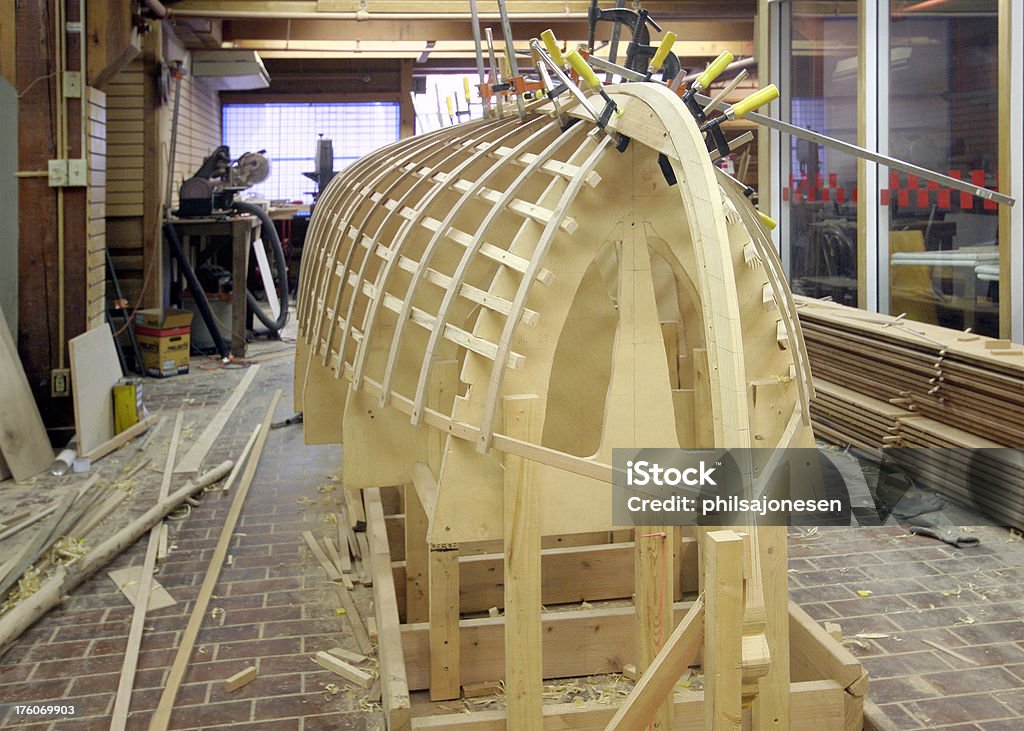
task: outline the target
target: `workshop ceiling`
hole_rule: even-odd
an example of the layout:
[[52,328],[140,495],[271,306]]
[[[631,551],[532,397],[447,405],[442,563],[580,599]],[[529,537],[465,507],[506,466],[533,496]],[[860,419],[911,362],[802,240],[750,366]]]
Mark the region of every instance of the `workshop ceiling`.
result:
[[[422,63],[470,60],[474,57],[468,0],[181,0],[172,4],[176,34],[191,48],[240,48],[257,50],[264,58],[410,58]],[[674,50],[681,60],[709,58],[726,49],[738,57],[751,55],[756,0],[726,0],[710,3],[705,0],[649,0],[641,4],[663,28],[675,31],[680,36]],[[526,50],[529,40],[548,28],[571,47],[587,41],[589,0],[508,0],[508,5],[517,47]],[[478,0],[482,29],[490,28],[497,42],[503,40],[496,1]],[[598,32],[598,42],[608,37],[611,26],[603,22]],[[601,7],[613,7],[616,3],[606,0]]]

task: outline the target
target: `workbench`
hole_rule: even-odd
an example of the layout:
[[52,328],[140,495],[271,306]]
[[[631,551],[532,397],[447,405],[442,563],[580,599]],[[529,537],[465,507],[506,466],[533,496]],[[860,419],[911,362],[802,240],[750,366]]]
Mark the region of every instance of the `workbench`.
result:
[[[176,230],[192,266],[196,268],[211,245],[211,240],[220,237],[230,237],[232,248],[232,315],[230,351],[236,358],[244,357],[246,352],[247,299],[245,295],[247,288],[247,276],[249,265],[249,253],[253,243],[260,238],[261,222],[254,216],[243,216],[191,218],[185,219],[171,218],[170,222]],[[179,284],[182,275],[178,272]]]

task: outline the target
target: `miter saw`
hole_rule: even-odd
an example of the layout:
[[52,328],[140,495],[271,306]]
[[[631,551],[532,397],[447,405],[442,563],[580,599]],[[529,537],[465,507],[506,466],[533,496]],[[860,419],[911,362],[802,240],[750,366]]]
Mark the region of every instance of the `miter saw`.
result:
[[179,189],[179,209],[175,212],[177,216],[184,218],[202,217],[214,215],[228,215],[231,211],[235,196],[239,192],[259,183],[266,179],[270,172],[270,161],[263,150],[245,153],[236,160],[232,162],[228,146],[220,146],[206,159],[194,175],[183,182]]

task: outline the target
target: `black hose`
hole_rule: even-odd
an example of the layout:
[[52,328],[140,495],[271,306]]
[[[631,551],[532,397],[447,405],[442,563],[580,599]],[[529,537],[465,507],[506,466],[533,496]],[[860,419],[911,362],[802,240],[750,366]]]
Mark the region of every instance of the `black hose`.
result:
[[163,232],[165,237],[171,245],[172,252],[185,276],[197,307],[210,335],[221,358],[230,358],[230,352],[223,340],[219,327],[214,318],[210,309],[206,295],[195,274],[182,247],[181,243],[173,224],[166,222],[163,226]]
[[248,305],[258,319],[272,332],[278,332],[283,329],[289,317],[287,266],[282,245],[275,226],[268,214],[260,207],[236,200],[232,205],[233,209],[239,212],[252,214],[259,218],[262,224],[263,232],[262,236],[269,236],[275,262],[276,278],[280,300],[280,311],[276,320],[271,319],[263,310],[259,302],[247,288],[246,295]]

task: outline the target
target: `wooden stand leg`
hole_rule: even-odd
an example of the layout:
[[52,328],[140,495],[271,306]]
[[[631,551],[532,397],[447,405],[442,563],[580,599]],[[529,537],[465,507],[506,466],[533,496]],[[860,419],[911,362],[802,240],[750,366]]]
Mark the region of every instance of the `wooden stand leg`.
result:
[[[518,731],[539,731],[543,728],[542,707],[541,557],[540,502],[530,463],[522,458],[506,455],[504,486],[505,624],[505,686],[508,711],[506,728]],[[539,439],[539,398],[533,395],[504,398],[505,433],[511,437],[527,441]]]
[[428,549],[427,540],[428,520],[426,512],[413,486],[408,484],[405,488],[405,518],[404,522],[406,557],[405,622],[410,623],[419,623],[429,621],[428,580]]
[[[672,615],[672,598],[674,594],[673,568],[674,560],[672,547],[679,536],[675,527],[637,527],[635,531],[635,599],[637,628],[636,637],[637,647],[636,654],[638,671],[643,672],[650,666],[673,628]],[[669,695],[659,707],[650,728],[660,731],[670,729],[672,716],[672,699]]]
[[758,545],[766,620],[765,633],[771,661],[768,673],[759,680],[758,696],[752,707],[753,728],[757,731],[782,731],[790,728],[790,651],[788,609],[788,547],[786,527],[758,527]]
[[743,589],[743,539],[731,530],[707,532],[704,544],[707,550],[705,562],[705,609],[704,672],[705,681],[704,700],[704,728],[708,731],[739,731],[742,727],[742,627],[744,610]]
[[234,221],[232,228],[233,245],[232,276],[233,283],[232,306],[232,324],[231,353],[238,358],[244,357],[246,352],[246,318],[247,304],[246,300],[248,265],[252,231],[251,223],[247,220]]
[[459,613],[460,601],[459,570],[459,550],[457,544],[431,544],[429,552],[429,601],[430,685],[430,697],[433,701],[454,699],[460,696],[460,650]]

